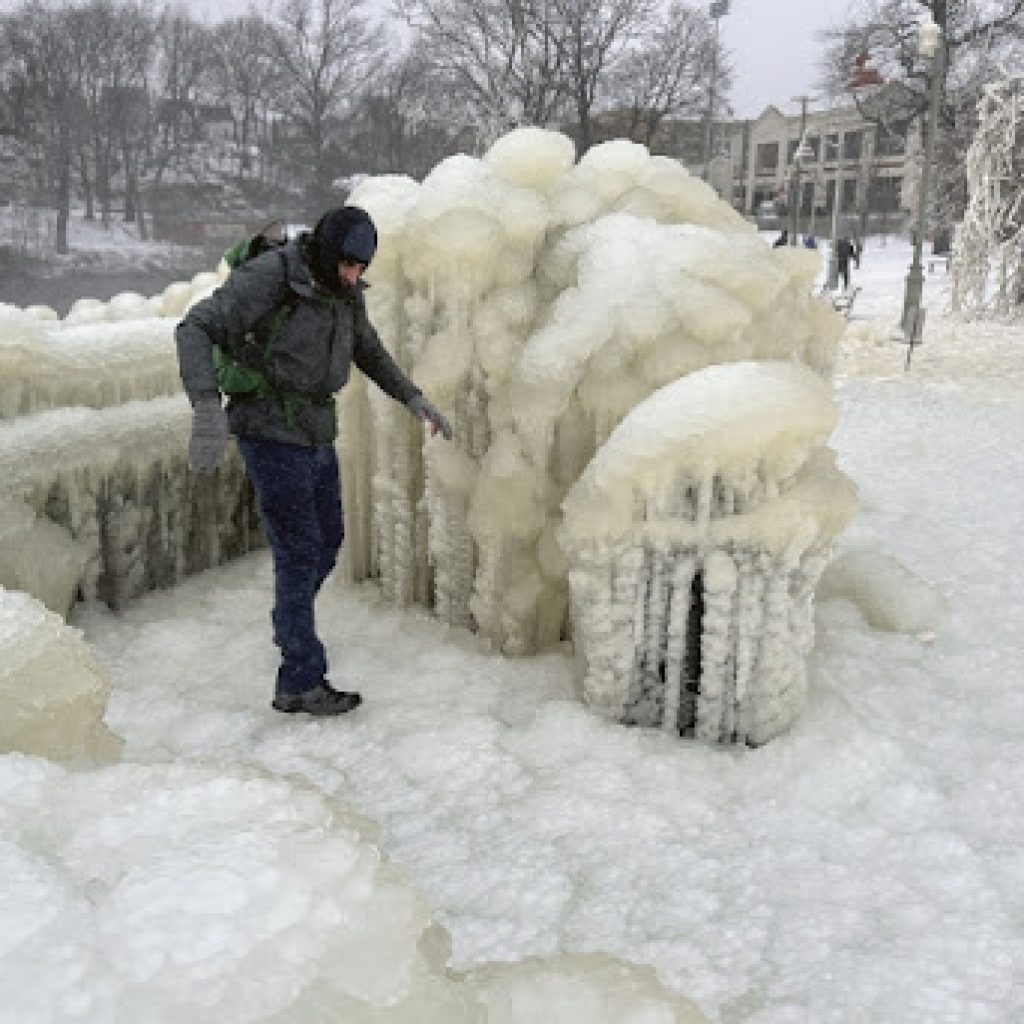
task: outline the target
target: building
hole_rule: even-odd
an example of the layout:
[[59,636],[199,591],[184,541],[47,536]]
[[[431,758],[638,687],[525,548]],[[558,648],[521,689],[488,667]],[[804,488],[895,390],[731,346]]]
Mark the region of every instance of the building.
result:
[[[844,229],[863,233],[901,230],[912,215],[919,166],[920,136],[915,120],[884,128],[862,117],[853,105],[787,116],[771,104],[754,120],[725,122],[715,125],[714,152],[727,156],[732,171],[732,204],[746,214],[766,220],[787,218],[791,202],[798,202],[801,231],[822,234],[829,230],[821,218],[830,222],[836,195]],[[690,173],[702,174],[704,165],[687,162]],[[795,157],[802,138],[805,144],[799,165]]]
[[[653,127],[638,111],[610,110],[594,119],[594,142],[626,137],[645,143],[653,154],[668,155],[682,162],[693,175],[704,177],[740,211],[769,227],[786,226],[794,195],[799,205],[801,233],[829,234],[835,196],[839,197],[840,230],[862,234],[902,230],[913,216],[920,151],[920,132],[917,120],[883,128],[861,116],[854,104],[844,105],[832,109],[787,115],[771,104],[755,119],[714,122],[710,160],[705,163],[706,120],[700,118],[659,120]],[[803,137],[805,146],[798,170],[795,157]]]

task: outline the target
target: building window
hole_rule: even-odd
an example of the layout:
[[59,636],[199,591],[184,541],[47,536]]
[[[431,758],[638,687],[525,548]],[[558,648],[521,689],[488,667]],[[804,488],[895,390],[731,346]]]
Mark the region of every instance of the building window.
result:
[[905,154],[906,150],[908,122],[898,122],[887,125],[879,125],[876,130],[876,137],[874,153],[876,157],[901,156]]
[[819,136],[807,137],[806,143],[812,154],[812,155],[806,162],[810,163],[819,161],[820,155],[820,146],[821,140]]
[[842,196],[840,212],[850,212],[856,209],[857,187],[857,182],[855,179],[843,180],[842,187]]
[[825,138],[825,142],[824,157],[825,161],[834,161],[839,159],[839,137],[838,133],[828,133]]
[[795,161],[795,154],[799,144],[799,140],[790,140],[787,145],[787,165],[792,165]]
[[861,159],[863,146],[863,132],[861,130],[844,133],[843,140],[843,159],[847,161],[858,161]]
[[901,206],[902,178],[898,177],[873,177],[869,183],[868,200],[869,210],[874,212],[889,213],[899,212]]
[[762,143],[757,145],[755,167],[757,173],[774,172],[778,168],[779,146],[777,142],[775,143]]

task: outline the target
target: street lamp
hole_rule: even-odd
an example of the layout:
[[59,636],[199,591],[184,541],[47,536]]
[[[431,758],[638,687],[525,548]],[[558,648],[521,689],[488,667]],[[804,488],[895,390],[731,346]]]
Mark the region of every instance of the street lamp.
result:
[[832,198],[831,221],[831,242],[826,284],[827,290],[834,291],[838,289],[838,255],[837,251],[838,233],[838,216],[842,185],[842,151],[840,143],[841,135],[837,124],[835,132],[828,135],[835,135],[835,156],[836,164]]
[[804,130],[794,152],[791,176],[790,231],[789,245],[793,246],[797,245],[800,225],[800,215],[802,203],[801,186],[801,176],[804,164],[813,158],[813,151],[806,139],[806,130]]
[[905,338],[909,343],[907,362],[908,367],[914,346],[921,343],[924,315],[922,307],[923,278],[922,255],[931,167],[934,157],[938,120],[939,99],[944,61],[944,48],[942,44],[942,29],[933,21],[929,20],[919,25],[918,47],[920,55],[932,63],[930,87],[930,102],[926,129],[925,148],[919,186],[917,223],[914,241],[913,259],[907,275],[901,327]]
[[711,57],[711,71],[707,117],[704,144],[704,170],[703,177],[705,181],[710,182],[710,165],[712,153],[712,130],[715,100],[715,92],[717,73],[717,57],[719,46],[719,20],[728,13],[730,0],[711,0],[709,7],[709,14],[715,25],[714,42]]

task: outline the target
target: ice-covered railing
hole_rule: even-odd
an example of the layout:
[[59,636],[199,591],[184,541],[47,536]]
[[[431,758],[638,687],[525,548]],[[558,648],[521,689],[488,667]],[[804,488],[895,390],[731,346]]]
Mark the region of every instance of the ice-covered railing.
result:
[[804,661],[813,639],[812,596],[834,538],[855,511],[854,486],[838,470],[824,445],[837,417],[827,385],[810,370],[793,363],[747,362],[707,367],[660,389],[633,409],[608,439],[566,497],[559,540],[568,557],[574,636],[584,666],[583,691],[586,702],[609,717],[717,741],[763,743],[787,727],[803,708],[806,690]]
[[175,323],[188,306],[216,286],[226,273],[226,266],[217,271],[198,274],[190,281],[171,284],[159,295],[147,298],[134,293],[123,293],[106,302],[80,298],[63,321],[48,307],[18,308],[0,303],[0,420],[62,406],[84,406],[95,408],[175,393],[181,389],[173,337]]
[[76,598],[97,598],[117,607],[144,591],[172,584],[192,572],[215,565],[261,543],[252,500],[233,448],[217,481],[200,480],[189,472],[186,460],[190,410],[181,390],[173,334],[175,323],[189,305],[210,292],[228,272],[222,267],[173,284],[153,298],[126,292],[106,302],[80,298],[63,321],[48,307],[19,308],[0,304],[0,583],[32,594],[63,615]]
[[[0,582],[46,598],[53,609],[64,613],[74,598],[100,599],[117,608],[138,594],[175,583],[187,574],[221,563],[261,543],[250,489],[245,484],[240,461],[233,452],[216,478],[204,478],[189,472],[186,455],[192,413],[184,394],[98,409],[72,408],[54,410],[0,424]],[[54,523],[64,531],[54,537]]]
[[393,600],[430,602],[447,622],[476,627],[507,653],[527,653],[570,634],[565,561],[556,542],[561,500],[620,419],[655,389],[703,366],[747,359],[791,359],[825,373],[843,323],[811,294],[817,261],[803,250],[771,251],[741,218],[677,163],[622,140],[594,147],[576,165],[571,141],[558,134],[528,128],[504,137],[481,161],[461,156],[444,161],[420,184],[401,178],[372,178],[353,195],[378,221],[382,246],[370,271],[372,315],[402,366],[453,417],[456,443],[428,442],[422,455],[417,429],[400,410],[376,394],[348,396],[343,430],[352,438],[372,423],[372,457],[350,454],[344,464],[349,517],[347,563],[354,576],[377,575]]

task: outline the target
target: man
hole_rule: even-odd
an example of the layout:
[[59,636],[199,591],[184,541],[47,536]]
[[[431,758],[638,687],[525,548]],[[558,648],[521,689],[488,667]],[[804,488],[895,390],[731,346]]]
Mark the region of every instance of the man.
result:
[[842,236],[837,242],[836,247],[836,251],[838,275],[842,280],[844,291],[848,291],[850,284],[850,263],[854,250],[852,245],[848,238]]
[[[381,343],[366,313],[362,275],[375,253],[378,238],[370,216],[360,208],[347,206],[325,212],[312,231],[239,265],[212,295],[194,306],[175,328],[180,373],[193,409],[193,430],[189,448],[190,463],[199,473],[213,473],[223,459],[229,433],[234,434],[254,490],[274,564],[273,632],[281,656],[272,708],[282,712],[326,716],[347,713],[362,703],[360,693],[335,690],[327,681],[327,658],[314,624],[314,598],[336,562],[344,532],[338,465],[334,444],[337,431],[334,396],[347,380],[352,360],[379,387],[448,440],[453,433],[446,419],[404,374]],[[259,350],[264,385],[250,394],[232,396],[223,410],[214,361],[214,348],[240,359],[273,320],[274,326],[267,351]]]

